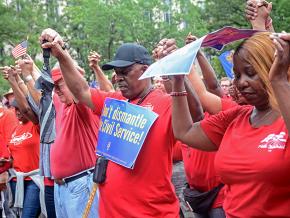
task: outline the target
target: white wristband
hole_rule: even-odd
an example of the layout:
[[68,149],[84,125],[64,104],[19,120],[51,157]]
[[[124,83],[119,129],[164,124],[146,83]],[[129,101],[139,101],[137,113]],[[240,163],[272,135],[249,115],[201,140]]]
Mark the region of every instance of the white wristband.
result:
[[31,75],[26,76],[28,77],[23,78],[25,82],[27,82],[33,79]]
[[23,80],[19,80],[18,83],[18,85],[24,84],[24,81]]

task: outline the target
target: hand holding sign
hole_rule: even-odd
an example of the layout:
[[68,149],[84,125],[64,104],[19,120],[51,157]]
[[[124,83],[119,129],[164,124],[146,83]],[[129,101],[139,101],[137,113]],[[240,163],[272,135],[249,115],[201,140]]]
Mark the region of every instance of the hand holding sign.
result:
[[247,29],[238,29],[231,27],[226,27],[202,37],[191,43],[177,50],[160,60],[151,65],[143,74],[140,79],[150,78],[151,77],[158,76],[171,75],[188,74],[198,51],[202,47],[211,47],[220,50],[224,47],[223,46],[234,41],[247,38],[248,38],[258,31]]

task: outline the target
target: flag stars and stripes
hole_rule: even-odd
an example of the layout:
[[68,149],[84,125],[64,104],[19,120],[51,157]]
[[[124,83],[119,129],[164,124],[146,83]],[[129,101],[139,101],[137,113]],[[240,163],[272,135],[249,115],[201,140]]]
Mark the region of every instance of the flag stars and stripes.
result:
[[12,49],[12,54],[14,58],[18,58],[25,54],[26,54],[27,49],[28,45],[28,41],[26,40],[22,42]]

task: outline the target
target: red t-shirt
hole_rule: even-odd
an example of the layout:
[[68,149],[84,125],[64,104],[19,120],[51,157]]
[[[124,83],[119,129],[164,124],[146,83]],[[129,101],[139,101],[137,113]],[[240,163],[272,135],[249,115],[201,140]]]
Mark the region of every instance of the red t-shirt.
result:
[[40,144],[39,125],[36,125],[29,121],[26,124],[19,123],[12,135],[8,145],[11,155],[13,159],[13,168],[18,172],[29,172],[35,170],[39,168],[39,146]]
[[[149,217],[175,218],[179,217],[179,204],[171,181],[172,169],[172,154],[175,141],[173,134],[171,122],[171,100],[169,95],[165,95],[159,90],[153,90],[140,105],[154,111],[159,116],[152,126],[143,145],[135,164],[134,169],[127,169],[109,160],[106,180],[104,184],[100,186],[100,194],[99,207],[100,217],[140,217],[144,218]],[[124,99],[120,93],[107,93],[91,89],[92,100],[96,108],[96,113],[100,115],[104,103],[105,97],[112,97],[118,99]],[[130,102],[136,104],[139,99]]]
[[181,160],[183,160],[182,153],[182,146],[183,144],[179,141],[178,140],[174,146],[173,151],[173,162],[183,161]]
[[53,177],[59,179],[69,177],[82,171],[86,170],[95,166],[96,156],[96,146],[99,120],[90,109],[81,103],[68,105],[61,103],[54,98],[54,102],[56,111],[56,136],[55,141],[51,147],[50,157],[51,165],[51,170]]
[[[4,141],[3,138],[0,137],[0,159],[4,159],[9,160],[10,158],[10,153],[8,149],[7,145]],[[8,162],[3,163],[3,166],[0,166],[0,174],[4,172],[9,169],[11,165],[10,161]]]
[[288,132],[282,117],[278,118],[273,124],[255,128],[250,125],[250,117],[253,107],[247,106],[238,106],[220,113],[201,122],[201,127],[213,143],[219,147],[216,157],[215,164],[217,173],[221,176],[222,181],[226,186],[226,195],[223,207],[224,207],[227,217],[290,217],[290,211],[290,142]]
[[12,111],[4,108],[2,107],[0,107],[0,136],[3,140],[6,146],[8,143],[10,139],[13,132],[18,124],[18,120],[16,117],[15,112]]
[[222,107],[222,111],[224,111],[232,108],[238,105],[236,102],[231,99],[226,98],[222,98],[221,101]]

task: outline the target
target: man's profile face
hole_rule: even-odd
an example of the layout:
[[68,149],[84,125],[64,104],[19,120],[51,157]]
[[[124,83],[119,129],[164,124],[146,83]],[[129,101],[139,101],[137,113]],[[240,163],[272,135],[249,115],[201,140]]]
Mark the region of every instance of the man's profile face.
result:
[[71,93],[68,88],[63,79],[61,79],[56,82],[55,83],[54,92],[55,90],[55,92],[58,96],[61,102],[67,104],[71,104],[73,101],[73,97]]
[[144,72],[147,67],[146,65],[137,64],[133,64],[133,65],[127,67],[121,68],[113,68],[115,69],[116,77],[116,84],[119,90],[121,91],[122,95],[128,99],[133,99],[138,98],[139,95],[143,92],[147,85],[147,81],[145,80],[138,80],[139,78]]

